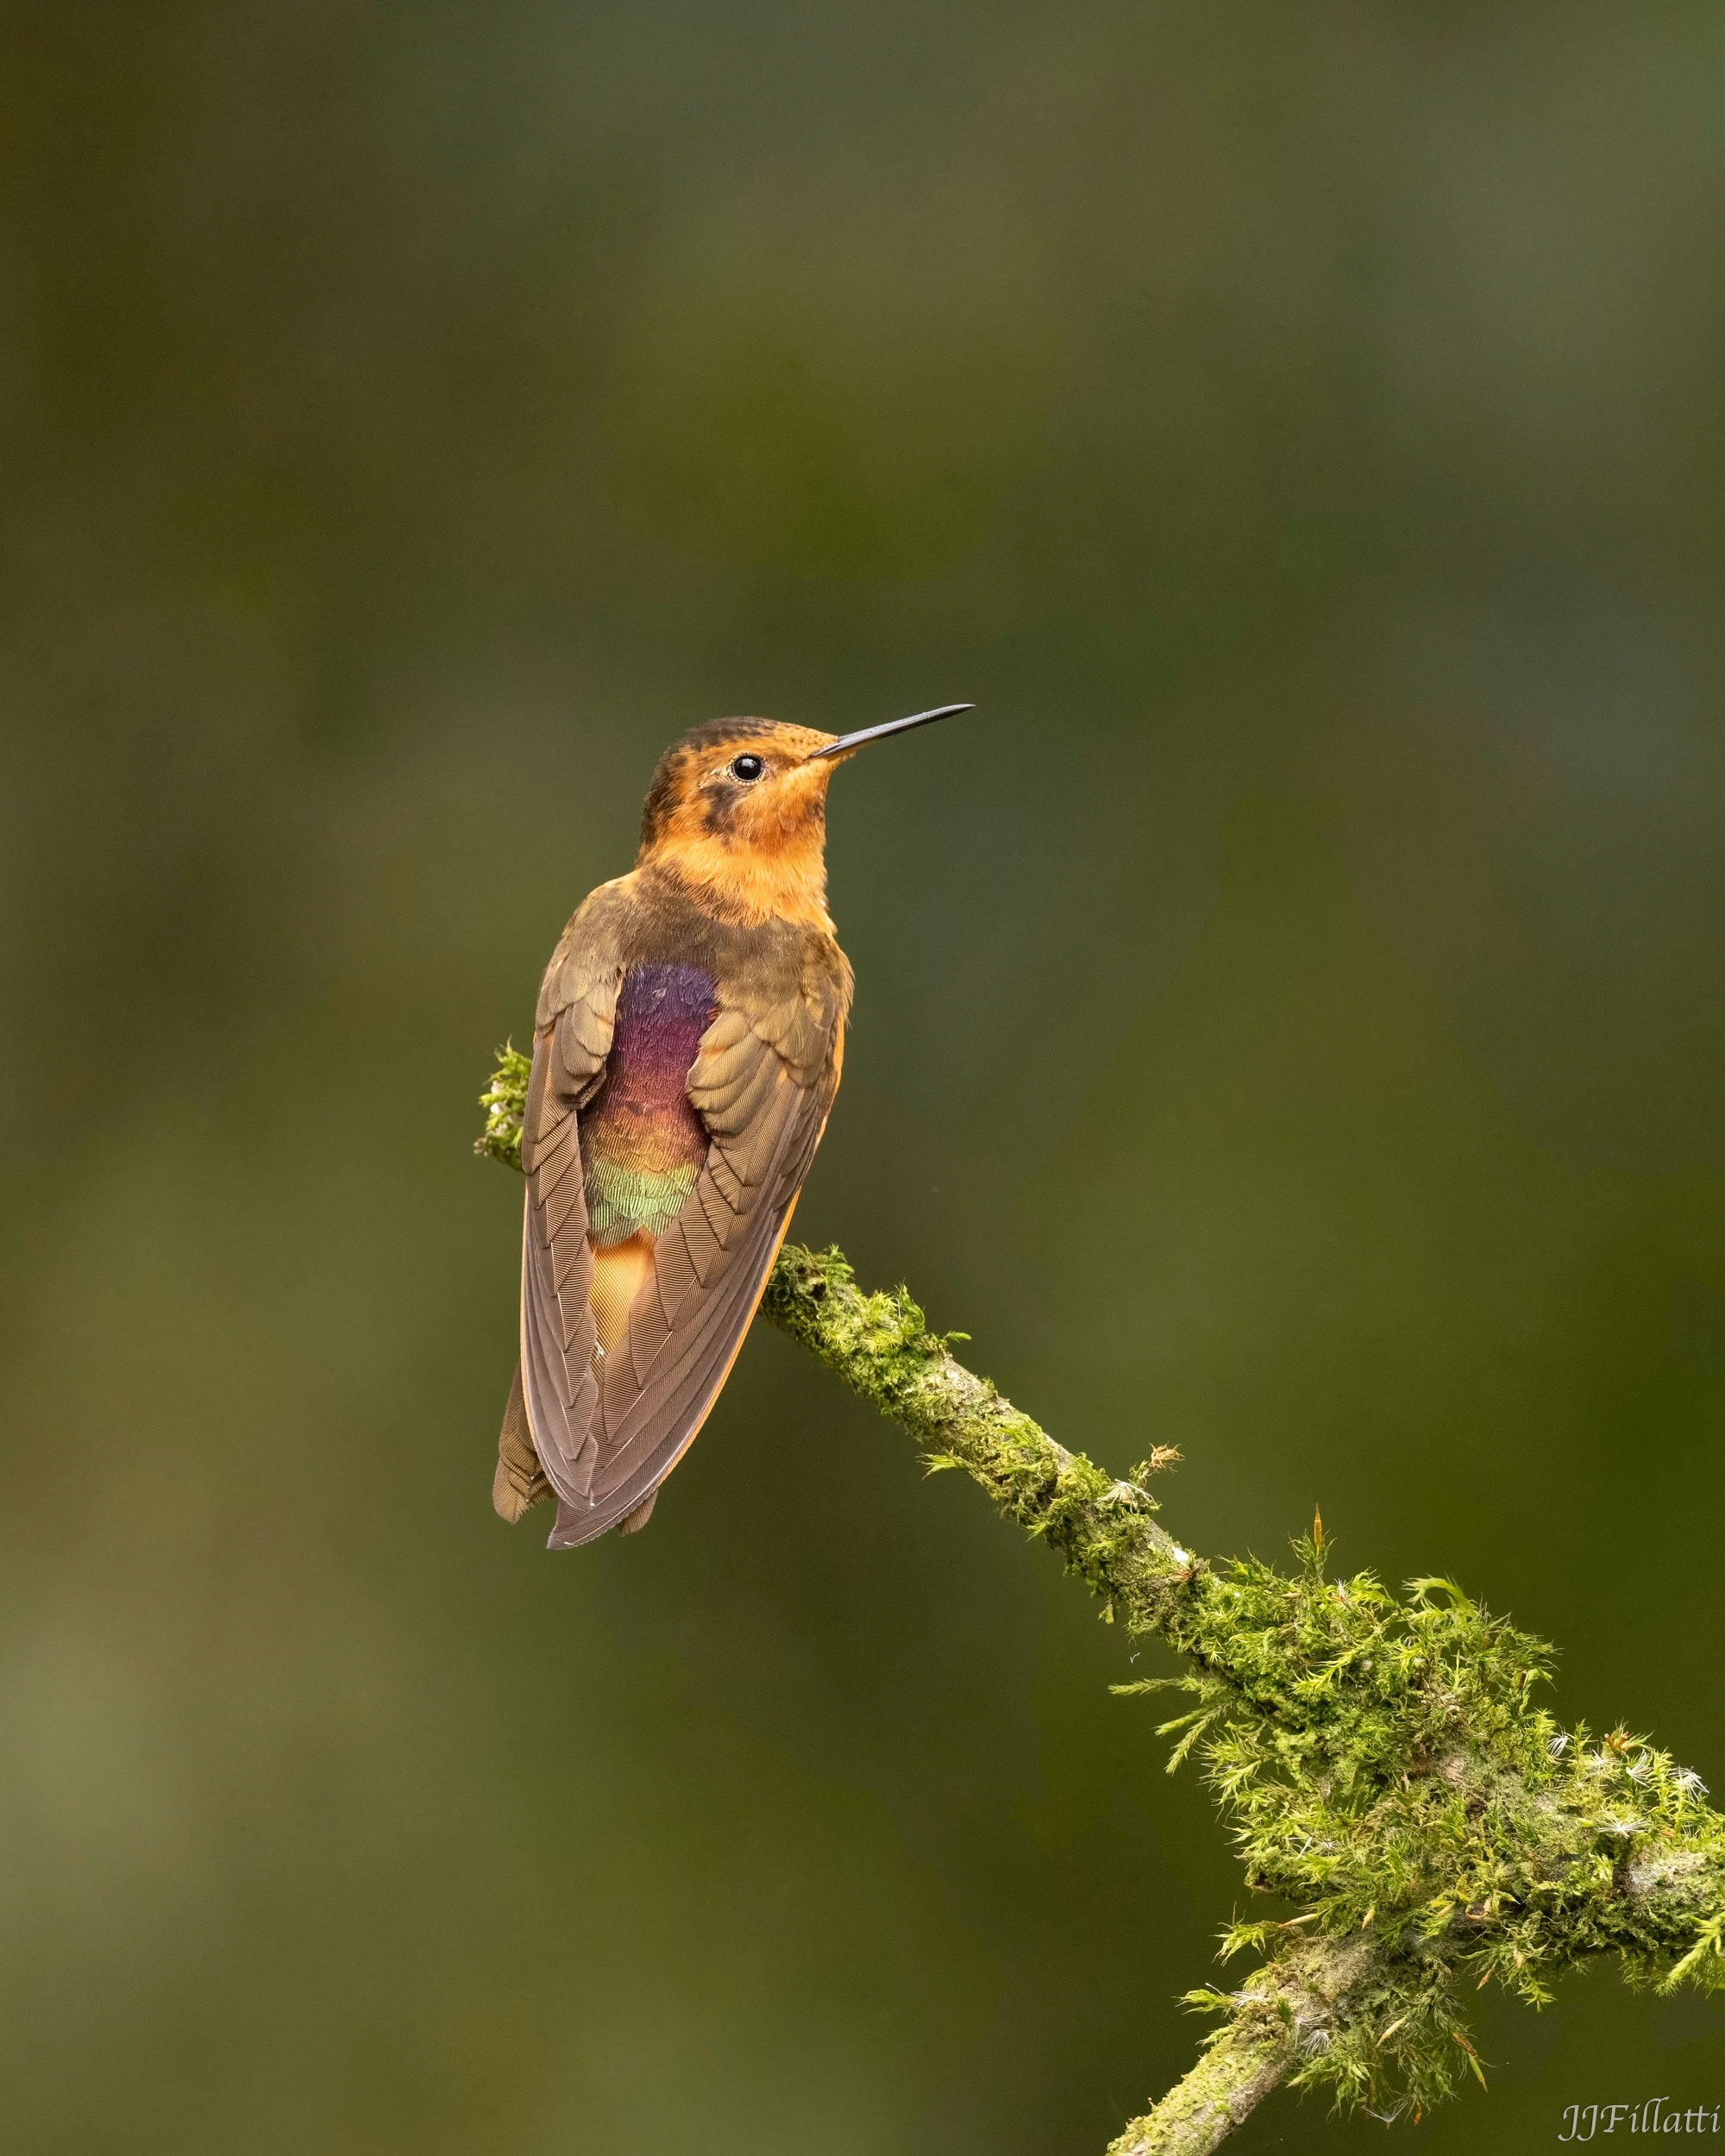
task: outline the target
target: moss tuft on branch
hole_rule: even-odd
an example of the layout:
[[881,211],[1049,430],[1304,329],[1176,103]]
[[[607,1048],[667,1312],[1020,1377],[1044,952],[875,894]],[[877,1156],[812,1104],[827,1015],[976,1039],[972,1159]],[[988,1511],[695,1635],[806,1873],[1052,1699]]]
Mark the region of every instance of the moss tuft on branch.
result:
[[478,1102],[485,1114],[485,1123],[474,1147],[474,1153],[520,1172],[522,1124],[531,1066],[530,1057],[515,1050],[511,1040],[498,1050],[499,1064]]

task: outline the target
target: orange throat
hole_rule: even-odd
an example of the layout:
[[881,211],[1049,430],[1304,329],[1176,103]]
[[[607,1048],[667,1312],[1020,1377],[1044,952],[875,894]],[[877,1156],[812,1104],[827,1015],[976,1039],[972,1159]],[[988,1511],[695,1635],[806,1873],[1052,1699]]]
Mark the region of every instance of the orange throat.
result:
[[818,836],[812,843],[771,851],[705,835],[662,840],[648,858],[651,866],[667,871],[693,891],[718,918],[750,925],[775,918],[806,922],[831,932],[833,925],[827,911],[824,850]]

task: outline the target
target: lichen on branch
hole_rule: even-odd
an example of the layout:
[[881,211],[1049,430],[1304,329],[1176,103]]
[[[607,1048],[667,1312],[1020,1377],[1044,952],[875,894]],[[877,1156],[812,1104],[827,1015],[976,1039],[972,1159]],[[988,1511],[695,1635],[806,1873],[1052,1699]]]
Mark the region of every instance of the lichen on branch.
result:
[[[1186,1675],[1116,1688],[1127,1694],[1184,1689],[1193,1705],[1157,1729],[1178,1739],[1170,1766],[1195,1750],[1254,1890],[1294,1908],[1224,1933],[1223,1955],[1255,1951],[1262,1964],[1238,1990],[1190,1992],[1188,2002],[1223,2017],[1192,2073],[1116,2141],[1110,2156],[1194,2156],[1215,2146],[1276,2084],[1318,2086],[1383,2118],[1414,2115],[1483,2072],[1467,2032],[1466,2000],[1491,1978],[1539,2006],[1562,1966],[1614,1951],[1630,1981],[1725,1989],[1725,1827],[1698,1777],[1628,1729],[1562,1728],[1536,1695],[1549,1677],[1551,1650],[1439,1578],[1417,1580],[1398,1598],[1369,1573],[1333,1579],[1318,1522],[1285,1574],[1252,1559],[1207,1563],[1166,1532],[1146,1483],[1165,1450],[1121,1479],[1067,1449],[960,1362],[905,1291],[863,1294],[840,1252],[781,1251],[762,1313],[912,1436],[931,1467],[963,1470],[1012,1520],[1051,1545],[1131,1633],[1160,1637],[1187,1659]],[[516,1164],[526,1061],[515,1056],[488,1088],[483,1152]]]

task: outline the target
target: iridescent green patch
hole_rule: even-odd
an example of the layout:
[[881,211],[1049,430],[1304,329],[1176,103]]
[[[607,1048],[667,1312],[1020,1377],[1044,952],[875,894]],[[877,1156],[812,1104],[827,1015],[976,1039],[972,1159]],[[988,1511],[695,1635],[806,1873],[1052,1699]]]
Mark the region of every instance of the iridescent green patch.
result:
[[698,1163],[688,1163],[668,1171],[633,1170],[602,1158],[589,1160],[585,1175],[590,1239],[596,1250],[611,1247],[644,1228],[656,1238],[666,1232],[693,1188],[699,1171]]

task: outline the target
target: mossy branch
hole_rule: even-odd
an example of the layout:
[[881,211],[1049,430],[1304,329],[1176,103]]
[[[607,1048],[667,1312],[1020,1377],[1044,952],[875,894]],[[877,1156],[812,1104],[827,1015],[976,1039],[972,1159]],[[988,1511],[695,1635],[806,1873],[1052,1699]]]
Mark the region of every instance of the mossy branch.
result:
[[[862,1294],[841,1254],[787,1247],[768,1283],[762,1313],[913,1436],[931,1466],[963,1469],[1011,1519],[1050,1545],[1130,1633],[1161,1637],[1189,1660],[1189,1676],[1117,1688],[1148,1693],[1170,1682],[1194,1695],[1195,1707],[1158,1733],[1185,1730],[1170,1765],[1195,1747],[1239,1852],[1249,1888],[1295,1906],[1290,1917],[1231,1927],[1222,1952],[1255,1951],[1261,1965],[1239,1990],[1187,1995],[1222,2020],[1190,2074],[1114,2142],[1108,2156],[1194,2156],[1213,2148],[1276,2085],[1318,2086],[1384,2119],[1412,2115],[1483,2072],[1466,2031],[1466,1996],[1494,1977],[1537,2007],[1564,1965],[1614,1951],[1630,1981],[1725,1989],[1725,1825],[1698,1779],[1641,1737],[1562,1728],[1533,1695],[1549,1674],[1550,1650],[1434,1577],[1396,1597],[1370,1574],[1329,1578],[1320,1523],[1284,1574],[1251,1559],[1206,1563],[1165,1531],[1146,1485],[1164,1451],[1121,1480],[1063,1446],[959,1361],[905,1292]],[[477,1150],[517,1165],[525,1060],[511,1054],[485,1097],[488,1125]]]

